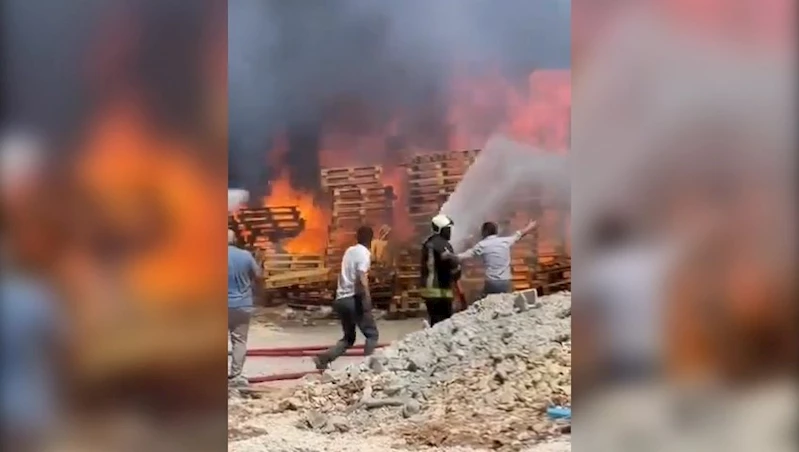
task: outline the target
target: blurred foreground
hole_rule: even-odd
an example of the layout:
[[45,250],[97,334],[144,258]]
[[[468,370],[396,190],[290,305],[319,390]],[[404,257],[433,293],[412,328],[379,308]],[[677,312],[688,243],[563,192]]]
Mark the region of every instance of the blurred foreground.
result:
[[633,6],[608,5],[601,13],[585,1],[573,7],[575,74],[572,138],[575,175],[572,181],[574,231],[573,321],[574,349],[574,448],[595,451],[654,450],[796,450],[796,395],[794,381],[797,353],[795,265],[796,216],[793,127],[793,53],[788,42],[794,31],[792,2],[666,1]]
[[226,374],[223,254],[226,224],[223,195],[226,184],[224,124],[219,124],[226,88],[225,2],[98,1],[70,2],[68,9],[49,1],[4,2],[4,99],[10,99],[2,128],[3,308],[3,445],[17,451],[72,448],[104,450],[222,450],[225,446]]

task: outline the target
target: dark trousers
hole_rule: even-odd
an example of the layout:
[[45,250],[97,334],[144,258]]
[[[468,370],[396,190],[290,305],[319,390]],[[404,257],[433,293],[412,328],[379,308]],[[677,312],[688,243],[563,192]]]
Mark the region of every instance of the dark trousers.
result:
[[378,343],[379,335],[377,327],[373,317],[371,313],[364,313],[363,306],[360,300],[356,297],[345,297],[334,301],[333,308],[340,320],[343,332],[343,337],[335,345],[319,356],[321,363],[326,365],[332,362],[342,355],[353,346],[356,340],[356,327],[361,331],[365,338],[364,354],[367,356],[373,353]]
[[453,313],[453,298],[432,298],[425,300],[430,326],[432,326],[451,317]]
[[513,292],[512,282],[508,280],[485,280],[484,284],[484,288],[483,295],[486,296],[492,294],[500,294],[509,293]]

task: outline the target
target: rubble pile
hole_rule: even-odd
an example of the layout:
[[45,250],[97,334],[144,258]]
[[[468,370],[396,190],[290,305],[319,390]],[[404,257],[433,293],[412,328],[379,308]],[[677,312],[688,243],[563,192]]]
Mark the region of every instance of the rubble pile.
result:
[[561,426],[547,419],[546,408],[551,405],[570,406],[571,383],[570,294],[566,292],[539,298],[532,306],[518,295],[493,295],[474,304],[469,309],[434,327],[413,333],[358,365],[353,365],[341,370],[328,370],[322,376],[307,377],[285,397],[275,401],[268,411],[278,412],[297,411],[301,416],[300,427],[322,433],[351,432],[400,436],[410,445],[444,446],[465,445],[513,450],[560,435]]

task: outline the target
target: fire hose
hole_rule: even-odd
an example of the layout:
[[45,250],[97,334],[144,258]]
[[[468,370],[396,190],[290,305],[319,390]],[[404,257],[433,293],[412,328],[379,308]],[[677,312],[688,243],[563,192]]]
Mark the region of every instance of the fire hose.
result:
[[[256,357],[312,357],[317,355],[328,348],[330,346],[306,346],[302,347],[297,347],[253,349],[247,350],[247,356]],[[289,373],[252,377],[248,378],[248,382],[252,384],[279,381],[296,380],[308,375],[321,373],[321,371],[314,369],[314,370],[303,372]],[[355,345],[345,352],[342,356],[364,356],[364,345]],[[377,348],[383,348],[389,344],[378,344]]]

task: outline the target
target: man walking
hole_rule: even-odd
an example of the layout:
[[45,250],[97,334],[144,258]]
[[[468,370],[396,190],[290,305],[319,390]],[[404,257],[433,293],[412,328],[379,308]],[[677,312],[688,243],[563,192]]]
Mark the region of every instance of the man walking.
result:
[[356,338],[356,325],[365,337],[364,355],[368,356],[373,353],[378,343],[378,331],[372,312],[372,306],[368,280],[368,273],[371,262],[371,244],[374,234],[372,229],[367,226],[362,226],[357,230],[356,237],[357,243],[346,250],[343,256],[336,294],[336,299],[332,305],[340,320],[344,336],[331,348],[314,358],[316,368],[320,370],[326,369],[329,365],[354,345]]
[[485,270],[484,295],[504,293],[509,293],[513,291],[511,267],[511,247],[534,229],[537,225],[536,221],[530,221],[526,227],[509,236],[499,236],[497,223],[487,222],[482,225],[481,232],[482,239],[471,248],[456,256],[459,261],[476,257],[482,258]]
[[236,238],[235,234],[232,230],[228,230],[228,327],[232,350],[232,361],[228,377],[230,385],[238,387],[247,385],[247,379],[242,374],[247,352],[247,340],[252,309],[254,305],[253,300],[253,283],[258,284],[262,271],[250,253],[235,246]]

